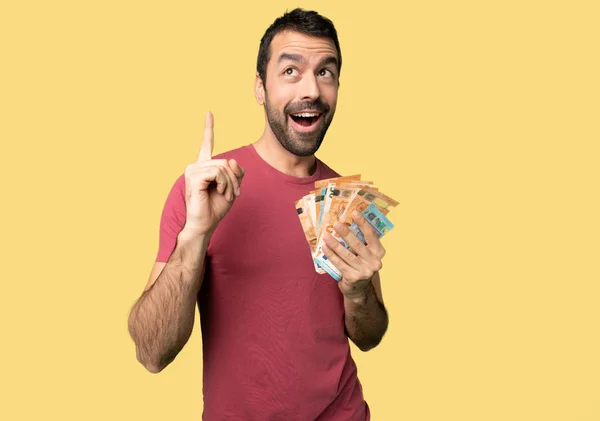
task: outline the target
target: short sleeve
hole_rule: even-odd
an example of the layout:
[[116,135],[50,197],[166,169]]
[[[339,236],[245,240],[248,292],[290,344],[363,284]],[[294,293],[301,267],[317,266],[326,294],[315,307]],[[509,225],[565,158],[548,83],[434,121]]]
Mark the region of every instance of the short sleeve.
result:
[[169,259],[176,245],[177,237],[181,231],[185,223],[186,217],[185,192],[185,178],[183,173],[175,182],[168,195],[163,208],[160,221],[158,252],[156,258],[156,262],[167,262]]

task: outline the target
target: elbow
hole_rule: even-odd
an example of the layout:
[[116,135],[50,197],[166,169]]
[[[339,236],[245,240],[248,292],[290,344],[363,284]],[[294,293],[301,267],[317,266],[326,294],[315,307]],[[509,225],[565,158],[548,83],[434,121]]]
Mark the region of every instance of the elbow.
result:
[[158,374],[166,368],[168,364],[161,363],[157,361],[148,359],[144,360],[138,358],[138,360],[143,367],[150,373],[154,374]]
[[170,362],[160,358],[153,356],[144,356],[140,354],[138,349],[138,351],[136,354],[138,362],[149,372],[153,374],[157,374],[164,370],[168,366]]
[[152,350],[154,348],[154,344],[149,344],[136,340],[136,336],[132,333],[132,338],[134,339],[136,360],[149,372],[155,374],[159,373],[165,369],[173,360],[176,354],[168,356]]
[[363,352],[367,352],[375,348],[379,345],[381,341],[379,340],[375,341],[367,342],[364,343],[358,344],[357,345],[358,349]]
[[356,342],[356,345],[360,351],[365,352],[367,352],[379,346],[382,341],[385,334],[384,330],[380,335],[374,336],[372,336],[368,338],[364,338],[364,340]]
[[157,374],[161,372],[166,366],[162,366],[157,364],[149,363],[145,363],[147,364],[143,364],[143,365],[147,371],[153,374]]

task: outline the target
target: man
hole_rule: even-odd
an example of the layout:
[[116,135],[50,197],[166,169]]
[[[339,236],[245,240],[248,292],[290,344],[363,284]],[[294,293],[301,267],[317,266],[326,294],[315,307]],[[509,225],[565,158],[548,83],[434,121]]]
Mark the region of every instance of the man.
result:
[[343,278],[339,283],[326,274],[317,274],[293,203],[313,189],[314,181],[340,176],[315,156],[335,113],[342,59],[336,31],[331,21],[314,12],[296,9],[277,19],[266,32],[260,43],[255,84],[256,99],[265,109],[265,130],[256,142],[213,157],[213,116],[207,113],[203,142],[197,161],[187,166],[170,191],[161,217],[159,252],[144,292],[131,311],[128,327],[136,345],[137,358],[150,372],[158,373],[173,361],[190,337],[198,304],[203,338],[203,420],[369,420],[370,414],[350,351],[348,337],[364,352],[379,343],[387,328],[387,313],[383,305],[379,273],[385,251],[369,224],[359,215],[354,216],[366,237],[367,246],[345,227],[335,227],[357,255],[328,238],[325,254],[342,272]]

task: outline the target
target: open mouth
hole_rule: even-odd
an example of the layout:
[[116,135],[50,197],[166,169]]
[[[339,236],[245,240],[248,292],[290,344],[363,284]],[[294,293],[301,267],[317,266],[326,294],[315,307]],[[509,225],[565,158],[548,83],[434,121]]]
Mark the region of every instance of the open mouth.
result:
[[314,129],[322,117],[322,113],[314,112],[302,112],[300,113],[290,114],[290,118],[295,124],[296,129],[300,131],[310,131]]

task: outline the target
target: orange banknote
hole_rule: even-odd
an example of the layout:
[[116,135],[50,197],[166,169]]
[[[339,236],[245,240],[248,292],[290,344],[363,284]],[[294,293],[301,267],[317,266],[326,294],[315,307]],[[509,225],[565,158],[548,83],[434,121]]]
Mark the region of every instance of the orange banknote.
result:
[[317,181],[314,185],[315,189],[295,202],[296,210],[307,244],[311,252],[316,273],[323,274],[327,273],[339,281],[342,273],[324,256],[322,249],[325,234],[330,234],[340,242],[346,248],[351,249],[333,228],[333,224],[337,221],[345,223],[358,238],[364,243],[364,236],[353,221],[352,212],[356,211],[365,215],[375,215],[372,219],[377,221],[376,225],[369,221],[372,226],[377,227],[379,238],[393,226],[386,216],[392,208],[398,205],[397,201],[382,193],[375,187],[373,182],[361,180],[360,174],[332,178]]

